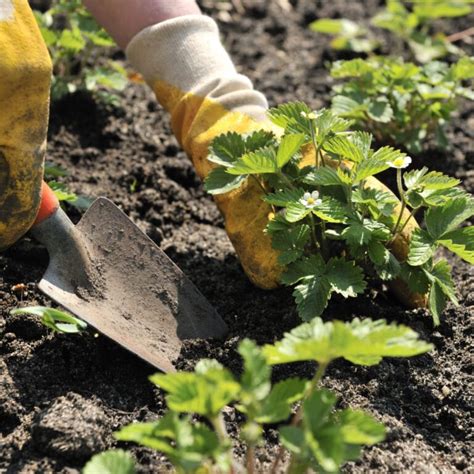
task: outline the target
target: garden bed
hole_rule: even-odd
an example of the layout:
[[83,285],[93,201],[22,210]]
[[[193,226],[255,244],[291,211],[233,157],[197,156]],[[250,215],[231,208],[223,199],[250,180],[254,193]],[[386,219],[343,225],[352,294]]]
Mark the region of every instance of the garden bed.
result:
[[[155,101],[151,92],[142,85],[133,83],[121,94],[120,107],[112,109],[97,103],[84,93],[75,93],[52,105],[47,159],[71,172],[65,180],[72,191],[89,196],[107,196],[120,206],[184,271],[218,310],[231,330],[225,342],[195,342],[187,344],[178,362],[179,368],[191,369],[200,357],[214,357],[237,372],[241,362],[235,351],[238,341],[247,336],[260,343],[272,342],[300,322],[289,290],[263,291],[252,286],[245,276],[224,231],[222,218],[172,135],[167,115]],[[83,335],[52,335],[33,317],[8,315],[10,310],[22,304],[52,304],[36,288],[49,260],[45,249],[25,238],[0,256],[0,471],[15,473],[40,472],[77,472],[92,454],[117,444],[111,433],[129,422],[155,419],[165,412],[164,395],[146,379],[154,369],[105,338],[89,332]],[[439,327],[433,330],[432,319],[425,310],[406,310],[389,294],[374,288],[365,295],[349,301],[334,298],[323,317],[347,320],[358,317],[384,318],[411,326],[436,347],[432,353],[408,360],[385,360],[376,367],[356,367],[341,361],[331,366],[324,384],[339,395],[341,406],[360,407],[372,413],[390,429],[385,442],[364,450],[361,460],[344,466],[345,472],[448,472],[467,471],[473,455],[470,437],[472,401],[470,389],[474,279],[467,265],[447,255],[453,267],[460,307],[448,306]],[[241,72],[248,75],[274,106],[289,100],[303,100],[316,109],[328,104],[331,84],[324,62],[349,56],[329,50],[327,38],[310,33],[306,25],[317,17],[344,17],[363,22],[379,8],[376,1],[356,2],[272,1],[246,1],[245,13],[223,9],[227,2],[206,2],[206,11],[219,21],[224,41]],[[472,103],[465,103],[448,130],[453,149],[443,153],[432,149],[413,159],[416,164],[446,172],[462,180],[465,190],[473,192],[474,176],[472,171],[474,124]],[[160,454],[144,448],[132,448],[141,472],[162,472],[168,466]],[[276,451],[276,432],[270,428],[266,433],[266,446],[257,453],[262,471]],[[301,364],[275,368],[276,379],[292,374],[310,376],[315,367]],[[235,432],[242,417],[231,408],[225,413],[229,433]],[[467,18],[447,23],[450,33],[464,29],[469,22]],[[11,289],[20,282],[28,286],[24,295]],[[397,43],[385,47],[398,49]]]

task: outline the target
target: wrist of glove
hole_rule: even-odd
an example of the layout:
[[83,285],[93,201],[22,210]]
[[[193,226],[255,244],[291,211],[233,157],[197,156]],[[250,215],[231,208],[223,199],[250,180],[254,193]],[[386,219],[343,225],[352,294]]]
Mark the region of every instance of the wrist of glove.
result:
[[[136,70],[142,74],[165,109],[170,112],[172,127],[176,137],[191,159],[199,176],[205,178],[213,166],[207,159],[209,145],[216,136],[231,131],[246,134],[258,129],[275,129],[274,125],[264,119],[268,105],[263,95],[254,89],[249,79],[238,73],[220,41],[217,25],[209,17],[194,15],[173,19],[145,29],[134,37],[127,48],[127,56]],[[255,284],[263,288],[273,288],[277,286],[283,269],[277,262],[278,255],[271,245],[271,239],[263,232],[268,222],[269,206],[261,200],[262,192],[252,180],[247,180],[246,184],[227,194],[216,196],[216,202],[225,219],[226,230],[246,273]],[[392,252],[401,262],[406,258],[410,236],[417,223],[413,219],[393,244]],[[404,303],[411,307],[424,305],[425,296],[411,294],[401,280],[392,283],[393,290]],[[383,184],[373,177],[368,184],[372,187],[388,190]]]

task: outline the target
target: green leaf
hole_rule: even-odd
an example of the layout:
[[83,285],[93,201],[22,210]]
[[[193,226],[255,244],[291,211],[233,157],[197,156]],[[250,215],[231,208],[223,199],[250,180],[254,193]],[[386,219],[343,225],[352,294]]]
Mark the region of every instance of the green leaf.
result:
[[305,435],[303,429],[295,426],[284,426],[279,429],[279,437],[282,445],[292,453],[298,455],[302,453],[303,447],[305,443]]
[[341,424],[341,432],[345,443],[357,445],[372,445],[384,440],[386,432],[384,425],[378,422],[371,416],[360,410],[345,409],[338,413],[338,419]]
[[78,28],[74,28],[70,30],[65,28],[61,33],[58,41],[59,41],[60,46],[64,48],[72,51],[77,52],[81,51],[86,45],[86,43],[81,32]]
[[89,326],[83,321],[73,316],[66,312],[53,308],[38,306],[29,306],[31,307],[18,308],[11,311],[12,316],[13,315],[29,314],[41,317],[41,323],[56,332],[63,333],[69,333],[69,334],[82,332]]
[[168,393],[166,399],[169,408],[177,412],[194,413],[210,417],[216,416],[223,407],[235,399],[240,390],[240,386],[229,371],[216,362],[203,359],[196,366],[194,373],[186,372],[181,372],[165,374],[156,374],[150,377],[151,381]]
[[428,232],[435,239],[441,239],[443,235],[454,230],[464,221],[474,215],[474,200],[470,198],[460,198],[456,199],[452,199],[442,206],[431,208],[429,208],[425,214],[425,221]]
[[317,278],[313,278],[305,280],[296,286],[293,293],[297,306],[298,314],[304,321],[308,321],[317,316],[322,314],[328,303],[331,292],[331,286],[326,277],[323,277]]
[[279,170],[276,163],[276,156],[274,148],[261,148],[261,149],[251,152],[246,153],[234,163],[232,167],[227,168],[227,173],[235,175],[262,174],[275,173]]
[[336,170],[332,168],[328,167],[321,167],[310,172],[304,177],[303,182],[311,185],[316,187],[319,186],[345,186],[350,183],[350,178],[346,177],[342,175]]
[[304,379],[295,377],[289,378],[276,384],[272,389],[268,397],[264,399],[263,403],[259,412],[255,419],[256,422],[264,424],[273,423],[277,423],[286,420],[291,414],[292,405],[303,398],[308,382]]
[[370,101],[368,105],[367,113],[369,117],[377,122],[383,123],[387,123],[391,121],[394,117],[394,113],[392,108],[388,100],[384,98],[384,99],[378,98]]
[[474,58],[466,56],[459,59],[457,63],[452,66],[452,73],[455,79],[460,80],[466,80],[474,78]]
[[372,156],[364,160],[357,165],[355,173],[355,182],[359,182],[369,177],[379,173],[389,168],[388,163],[400,157],[405,157],[406,154],[389,146],[385,146],[374,152]]
[[435,281],[430,288],[428,302],[428,306],[433,317],[434,326],[439,326],[440,322],[441,315],[445,308],[447,299],[440,285]]
[[407,357],[417,355],[431,350],[433,346],[418,339],[418,334],[406,326],[387,323],[383,320],[373,321],[369,319],[360,320],[356,318],[350,322],[333,321],[323,322],[321,318],[315,318],[310,322],[302,324],[290,332],[285,334],[284,338],[273,345],[267,345],[262,349],[270,365],[302,361],[308,361],[312,360],[326,365],[333,360],[342,357],[356,364],[365,365],[371,365],[379,363],[382,357]]
[[439,243],[444,246],[464,260],[471,264],[474,264],[474,226],[470,226],[454,230],[443,235],[442,239],[438,240]]
[[300,221],[310,214],[312,211],[312,209],[307,207],[303,204],[299,202],[290,202],[287,207],[285,213],[285,217],[288,222],[293,223]]
[[332,65],[330,73],[333,78],[360,77],[368,73],[372,72],[373,68],[368,61],[358,58],[352,60],[346,61],[335,61]]
[[363,160],[364,156],[362,151],[358,147],[358,146],[345,137],[340,135],[336,135],[324,141],[323,148],[324,150],[339,155],[341,158],[350,160],[357,163]]
[[309,120],[302,115],[302,112],[306,114],[311,113],[311,109],[305,104],[301,102],[290,102],[268,110],[267,114],[271,121],[278,126],[284,129],[286,133],[297,133],[295,134],[303,133],[309,139],[311,132],[310,124]]
[[281,280],[284,285],[292,285],[307,277],[313,276],[315,277],[323,275],[326,270],[326,264],[320,255],[316,254],[296,262],[288,266],[287,271],[282,274]]
[[262,400],[270,394],[271,384],[270,380],[271,370],[268,366],[260,348],[252,340],[245,339],[239,343],[238,352],[242,356],[244,363],[244,369],[240,380],[241,388],[245,395],[241,395],[244,399],[250,397],[256,400]]
[[346,37],[353,37],[363,33],[364,31],[358,24],[350,20],[346,19],[337,19],[324,18],[317,20],[310,23],[309,28],[314,31],[325,34],[330,34],[334,35],[339,34],[343,35]]
[[289,162],[300,149],[305,140],[305,135],[301,133],[299,134],[292,134],[286,135],[282,138],[280,143],[278,147],[276,158],[276,163],[278,168],[282,168],[285,164]]
[[319,217],[323,221],[334,223],[342,223],[346,222],[349,211],[347,205],[342,203],[338,200],[329,196],[322,196],[322,201],[319,205],[312,209],[312,213]]
[[109,450],[93,456],[87,463],[82,470],[82,474],[135,474],[136,471],[133,457],[128,453],[122,450],[116,449],[114,450]]
[[413,266],[418,266],[422,265],[432,258],[436,247],[436,242],[427,232],[423,230],[418,228],[413,232],[411,240],[409,246],[408,263]]
[[437,1],[419,2],[414,5],[413,11],[418,17],[436,19],[436,18],[451,17],[455,17],[467,15],[471,12],[471,8],[466,2],[460,1],[451,1],[446,0],[442,1]]
[[349,297],[354,297],[358,294],[363,293],[366,287],[366,283],[363,278],[363,273],[361,268],[351,261],[346,261],[343,257],[339,258],[334,257],[327,262],[326,276],[331,286],[331,290],[340,294],[346,298]]
[[401,264],[400,272],[401,278],[406,282],[408,286],[413,292],[421,294],[426,294],[430,287],[430,281],[425,274],[424,267],[421,266],[417,267],[413,267],[405,263]]
[[366,245],[369,243],[372,237],[372,230],[366,226],[367,220],[362,222],[358,221],[351,221],[347,227],[342,230],[341,236],[345,239],[349,246],[354,247],[358,247]]
[[366,105],[362,102],[357,100],[353,97],[348,96],[340,94],[333,96],[331,103],[331,108],[332,112],[338,115],[342,116],[363,118],[366,109]]
[[185,472],[193,472],[211,459],[218,464],[225,464],[225,452],[228,448],[228,444],[219,442],[216,433],[200,422],[191,424],[189,417],[181,419],[177,413],[169,412],[157,422],[145,423],[133,423],[121,429],[115,436],[119,441],[131,441],[164,453],[176,467]]
[[454,283],[451,276],[451,268],[446,260],[439,260],[433,267],[429,272],[425,267],[424,270],[425,274],[429,280],[433,283],[437,283],[441,289],[444,294],[457,306],[458,302],[456,296],[455,288]]
[[205,179],[204,184],[204,189],[209,193],[214,195],[226,193],[238,188],[244,183],[246,179],[246,175],[233,176],[226,172],[226,168],[222,167],[219,167],[212,170]]
[[212,142],[210,149],[210,153],[207,158],[210,161],[216,164],[226,167],[230,166],[245,153],[246,149],[244,140],[242,136],[235,132],[230,132],[217,136]]
[[284,231],[278,232],[272,234],[272,247],[280,252],[278,260],[281,265],[286,265],[296,260],[302,256],[306,244],[310,237],[310,228],[306,225],[300,225]]
[[297,189],[289,189],[287,188],[282,190],[278,190],[273,193],[270,193],[264,196],[264,201],[270,204],[280,207],[286,207],[289,203],[294,202],[298,202],[303,196],[305,191],[299,188]]
[[255,151],[261,148],[267,147],[274,144],[275,140],[275,136],[272,132],[264,130],[259,130],[252,133],[245,138],[245,152]]
[[460,184],[460,180],[448,176],[436,171],[428,172],[428,168],[424,167],[419,170],[413,170],[404,174],[403,179],[407,189],[416,188],[435,190],[449,189]]

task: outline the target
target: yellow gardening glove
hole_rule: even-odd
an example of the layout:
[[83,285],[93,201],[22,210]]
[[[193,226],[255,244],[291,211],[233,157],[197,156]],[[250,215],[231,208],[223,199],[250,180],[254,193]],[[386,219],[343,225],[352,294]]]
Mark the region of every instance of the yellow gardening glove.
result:
[[[205,178],[213,166],[207,159],[209,145],[216,136],[231,131],[245,134],[262,128],[275,129],[264,117],[268,106],[264,97],[253,88],[249,79],[237,73],[234,66],[219,40],[218,30],[214,21],[204,16],[194,15],[176,18],[145,29],[134,37],[127,48],[127,56],[136,69],[142,74],[154,91],[160,103],[170,112],[173,130],[178,140],[192,160],[199,176]],[[277,262],[278,253],[271,247],[271,238],[264,233],[271,208],[261,200],[262,192],[252,180],[247,180],[246,184],[234,191],[214,198],[225,219],[226,230],[246,273],[255,284],[263,288],[273,288],[277,286],[283,269]],[[402,260],[406,257],[408,238],[416,224],[413,220],[406,226],[402,237],[395,242],[393,250],[395,256]],[[402,300],[411,305],[420,304],[403,289],[398,293]],[[385,186],[373,178],[368,184],[379,189],[388,190]]]
[[48,117],[51,70],[50,58],[33,15],[26,0],[0,0],[0,7],[0,239],[0,250],[4,249],[12,244],[30,228],[36,216],[39,205]]

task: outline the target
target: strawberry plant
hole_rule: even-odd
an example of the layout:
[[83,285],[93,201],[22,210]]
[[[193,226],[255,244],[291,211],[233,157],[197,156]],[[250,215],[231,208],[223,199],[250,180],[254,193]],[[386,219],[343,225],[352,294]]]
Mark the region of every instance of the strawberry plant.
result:
[[[450,54],[463,55],[462,50],[454,45],[450,38],[441,33],[433,33],[433,20],[456,17],[468,15],[473,11],[469,0],[421,0],[409,2],[398,0],[387,0],[385,9],[373,17],[370,22],[374,26],[389,31],[406,44],[414,59],[421,63],[426,63]],[[334,49],[370,53],[381,44],[374,38],[371,31],[347,19],[336,19],[322,18],[311,23],[310,27],[313,31],[334,36],[331,45]]]
[[449,144],[444,130],[462,97],[474,100],[472,88],[464,86],[464,82],[474,79],[474,58],[462,58],[451,66],[441,62],[432,62],[422,66],[396,59],[384,57],[373,57],[366,60],[358,59],[333,62],[330,74],[335,79],[341,79],[346,82],[333,86],[332,111],[343,117],[353,119],[358,128],[370,130],[379,142],[404,145],[409,152],[417,153],[422,150],[423,142],[433,137],[439,148],[446,148]]
[[23,315],[27,314],[32,315],[39,316],[42,324],[55,332],[71,334],[81,332],[87,329],[88,325],[83,321],[75,317],[64,311],[48,307],[38,306],[29,306],[31,307],[18,308],[11,311],[11,315]]
[[34,13],[44,40],[50,53],[54,65],[51,93],[53,99],[58,99],[64,95],[80,89],[93,91],[97,97],[113,104],[117,102],[117,97],[109,92],[109,90],[122,90],[127,82],[126,72],[120,64],[109,59],[102,65],[94,67],[89,66],[89,60],[97,54],[98,48],[110,48],[116,45],[103,29],[99,27],[95,21],[83,6],[81,0],[54,0],[48,10],[44,12],[36,11]]
[[[419,340],[417,334],[407,327],[378,321],[356,319],[349,323],[338,321],[324,322],[318,317],[310,322],[300,325],[274,344],[258,347],[253,341],[246,339],[239,344],[238,351],[243,359],[243,370],[239,379],[216,360],[205,359],[200,361],[193,372],[182,372],[152,375],[151,381],[166,392],[169,411],[161,420],[144,423],[134,423],[123,428],[115,435],[118,440],[136,443],[163,452],[178,472],[243,472],[243,468],[232,455],[234,440],[228,435],[224,421],[223,410],[229,404],[234,404],[235,408],[246,417],[239,431],[239,442],[246,446],[245,470],[249,473],[255,472],[255,451],[264,441],[264,424],[278,424],[281,447],[268,473],[282,472],[285,449],[290,455],[284,472],[305,472],[310,469],[326,472],[337,472],[343,463],[357,458],[362,447],[381,442],[385,437],[385,427],[366,412],[350,408],[336,408],[337,398],[332,392],[319,386],[327,368],[334,359],[343,358],[357,365],[376,365],[385,357],[408,357],[424,353],[432,349],[432,345]],[[293,377],[271,384],[271,365],[303,361],[316,362],[318,367],[312,380]],[[103,466],[104,461],[117,463],[114,472],[130,472],[130,460],[120,450],[115,456],[111,452],[94,457],[84,470],[85,474],[92,472],[92,466]],[[121,469],[120,458],[127,469]],[[198,414],[200,422],[192,416]]]
[[[293,287],[298,311],[304,321],[322,315],[333,293],[348,298],[365,292],[367,280],[404,281],[412,293],[428,294],[428,304],[436,325],[448,299],[457,302],[447,260],[437,258],[436,251],[441,245],[470,263],[474,263],[473,227],[459,227],[474,214],[474,200],[458,187],[459,180],[426,168],[403,172],[411,163],[411,157],[387,145],[376,150],[371,149],[372,137],[368,132],[349,130],[350,122],[328,110],[312,111],[306,104],[297,102],[285,104],[269,110],[268,115],[273,124],[285,131],[278,137],[271,132],[261,131],[245,136],[232,132],[219,136],[213,141],[208,159],[217,166],[206,179],[205,188],[212,194],[226,193],[238,188],[251,178],[263,191],[262,199],[272,208],[266,232],[272,237],[272,245],[279,253],[279,263],[286,268],[281,278],[282,283]],[[414,231],[407,256],[399,251],[397,260],[394,251],[400,236],[415,216],[423,217],[427,228]],[[396,172],[399,204],[394,193],[381,189],[371,177],[391,168]]]

